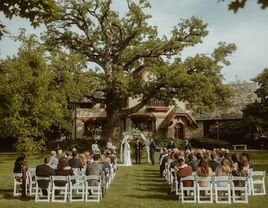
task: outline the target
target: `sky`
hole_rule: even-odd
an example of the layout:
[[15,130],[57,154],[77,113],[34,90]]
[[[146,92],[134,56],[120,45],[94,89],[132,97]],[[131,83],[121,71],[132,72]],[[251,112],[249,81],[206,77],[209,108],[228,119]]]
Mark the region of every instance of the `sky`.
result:
[[[228,43],[235,43],[237,47],[237,51],[230,56],[231,65],[223,68],[222,73],[226,83],[238,81],[248,81],[258,75],[264,68],[268,67],[268,26],[267,22],[268,18],[268,9],[261,10],[256,0],[248,0],[244,9],[240,10],[235,14],[228,10],[228,1],[222,2],[215,0],[150,0],[152,8],[147,11],[153,17],[148,21],[152,25],[157,25],[160,37],[164,35],[169,36],[171,29],[179,23],[181,18],[186,19],[195,16],[205,21],[208,25],[209,34],[203,41],[203,43],[191,48],[185,49],[182,54],[182,58],[193,56],[198,53],[203,53],[210,54],[220,41],[224,41]],[[28,33],[40,34],[44,30],[44,26],[36,29],[32,28],[27,20],[14,17],[11,21],[4,18],[1,14],[0,19],[6,24],[11,34],[18,34],[18,29],[22,27],[26,28]],[[16,54],[19,46],[19,43],[7,38],[3,38],[0,42],[0,57],[3,58]],[[123,14],[126,8],[126,4],[124,0],[113,0],[113,8]]]

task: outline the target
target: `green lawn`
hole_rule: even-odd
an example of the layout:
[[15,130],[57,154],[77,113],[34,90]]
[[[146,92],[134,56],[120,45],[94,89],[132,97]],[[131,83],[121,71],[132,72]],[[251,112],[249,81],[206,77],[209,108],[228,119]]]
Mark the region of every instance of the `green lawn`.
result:
[[[241,204],[223,205],[218,205],[214,204],[210,205],[190,204],[183,204],[177,201],[179,197],[169,194],[169,188],[164,178],[159,178],[159,166],[157,165],[153,166],[145,163],[141,165],[134,165],[131,167],[119,167],[119,171],[105,198],[99,203],[83,203],[77,202],[60,204],[62,203],[41,203],[35,204],[33,200],[26,201],[22,201],[18,198],[13,198],[12,193],[13,184],[12,183],[12,170],[14,161],[17,156],[13,153],[0,153],[0,162],[1,166],[0,173],[0,207],[47,207],[45,208],[54,207],[63,207],[67,208],[86,207],[100,207],[107,208],[111,207],[115,208],[126,207],[131,208],[142,207],[149,208],[188,207],[192,208],[197,207],[234,207],[241,208],[248,207],[261,208],[268,207],[268,196],[250,196],[248,205]],[[268,151],[250,151],[250,153],[254,166],[256,170],[267,170],[268,164]],[[41,158],[34,157],[30,159],[30,166],[34,168],[36,164],[43,162]],[[268,183],[266,179],[266,188]]]

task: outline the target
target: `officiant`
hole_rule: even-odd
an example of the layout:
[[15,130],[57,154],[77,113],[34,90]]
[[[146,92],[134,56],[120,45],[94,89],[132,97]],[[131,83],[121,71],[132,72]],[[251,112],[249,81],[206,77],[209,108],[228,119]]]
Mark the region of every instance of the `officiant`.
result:
[[144,146],[140,141],[138,137],[136,137],[134,144],[135,153],[136,163],[137,164],[141,164],[141,152]]

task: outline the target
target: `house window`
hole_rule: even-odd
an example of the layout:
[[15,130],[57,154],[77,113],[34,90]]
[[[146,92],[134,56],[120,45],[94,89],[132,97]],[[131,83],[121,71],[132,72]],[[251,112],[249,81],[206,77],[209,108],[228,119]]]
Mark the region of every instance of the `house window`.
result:
[[106,123],[102,121],[88,121],[84,123],[84,136],[91,138],[93,138],[97,135],[101,135],[105,132],[106,128]]
[[104,103],[100,103],[100,109],[105,109],[106,105]]
[[148,106],[168,106],[168,105],[164,100],[158,99],[150,99],[150,100],[147,105]]
[[179,123],[175,125],[175,138],[178,139],[184,139],[185,137],[185,128],[183,124]]
[[134,129],[135,128],[137,128],[141,130],[142,131],[155,132],[156,129],[155,124],[155,120],[150,120],[152,119],[148,120],[150,119],[146,120],[134,119],[132,121]]

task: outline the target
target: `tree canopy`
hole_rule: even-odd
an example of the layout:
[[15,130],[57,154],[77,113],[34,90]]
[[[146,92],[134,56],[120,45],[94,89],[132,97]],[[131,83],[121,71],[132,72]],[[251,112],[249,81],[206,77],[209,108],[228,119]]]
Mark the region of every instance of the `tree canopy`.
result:
[[[58,12],[57,19],[46,20],[47,31],[45,39],[48,45],[60,47],[83,55],[89,64],[94,63],[95,68],[91,67],[92,77],[98,84],[95,89],[104,92],[106,109],[108,116],[108,128],[113,129],[118,124],[117,120],[139,110],[152,98],[160,98],[172,103],[172,98],[189,102],[195,111],[204,111],[213,110],[215,106],[227,104],[227,99],[231,94],[227,87],[222,84],[221,68],[231,63],[226,58],[236,50],[236,45],[220,42],[218,46],[210,55],[201,54],[181,60],[181,54],[184,49],[202,43],[203,38],[208,34],[207,25],[201,20],[195,17],[183,20],[177,24],[167,36],[159,37],[157,27],[149,25],[148,20],[152,17],[144,12],[151,6],[147,0],[134,1],[127,0],[127,12],[123,15],[111,8],[112,0],[95,0],[91,1],[79,0],[75,1],[69,0],[57,2]],[[125,110],[121,104],[129,97],[139,98],[140,102],[135,106]],[[152,76],[146,81],[136,75],[143,70],[151,72]]]
[[[230,0],[228,1],[229,3],[229,10],[234,12],[235,13],[239,10],[244,8],[246,6],[247,0]],[[267,9],[268,5],[268,1],[266,0],[258,0],[257,2],[260,6],[261,9]],[[227,1],[225,0],[220,0],[223,1]]]
[[[14,16],[18,16],[29,20],[33,26],[37,26],[46,19],[48,18],[55,17],[57,14],[57,8],[54,0],[44,0],[40,1],[34,0],[1,0],[0,3],[0,10],[5,16],[6,17],[10,19],[14,17]],[[6,29],[4,24],[0,22],[0,38],[5,33],[7,33]]]
[[268,134],[267,130],[268,128],[268,70],[267,68],[263,70],[263,72],[253,79],[257,84],[258,85],[258,89],[256,91],[258,98],[254,103],[248,105],[244,110],[244,117],[250,122],[254,123],[257,128],[258,133],[260,137],[261,136],[265,134],[265,133]]
[[9,136],[18,138],[17,149],[24,154],[29,154],[43,145],[43,141],[46,132],[57,131],[70,131],[71,112],[68,108],[68,98],[72,97],[75,100],[79,100],[84,96],[91,92],[89,91],[91,83],[88,80],[88,73],[82,72],[86,65],[82,57],[78,54],[69,54],[55,50],[47,53],[45,47],[39,43],[35,36],[26,37],[22,31],[19,38],[23,43],[17,55],[0,61],[0,98],[1,102],[0,111],[0,128],[1,136]]

